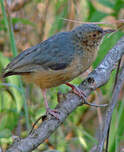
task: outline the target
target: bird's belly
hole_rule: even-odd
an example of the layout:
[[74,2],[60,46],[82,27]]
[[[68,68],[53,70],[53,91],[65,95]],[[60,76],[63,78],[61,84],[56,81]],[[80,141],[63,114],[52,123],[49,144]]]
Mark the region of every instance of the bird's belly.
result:
[[73,61],[68,67],[62,70],[42,70],[37,72],[31,73],[27,75],[24,76],[27,82],[31,82],[32,84],[32,82],[39,86],[41,89],[54,87],[62,84],[68,81],[70,81],[76,77],[78,76],[89,68],[92,63],[94,59],[93,60],[93,56],[90,57],[92,58],[90,58],[86,56],[82,57],[84,58],[80,58],[78,57],[75,59]]
[[24,76],[24,78],[26,81],[27,82],[32,82],[39,86],[41,89],[54,87],[62,84],[68,81],[71,81],[75,76],[76,78],[77,73],[76,75],[75,72],[73,74],[66,70],[61,70],[57,71],[45,71],[34,73],[27,75]]
[[73,60],[71,64],[69,66],[62,70],[51,70],[45,69],[47,70],[41,69],[43,70],[32,73],[29,74],[24,76],[24,78],[25,78],[27,82],[31,82],[32,84],[32,82],[39,86],[41,89],[54,87],[62,84],[68,81],[70,81],[76,77],[82,72],[80,72],[80,68],[82,65],[78,62],[80,61],[76,57],[76,60]]

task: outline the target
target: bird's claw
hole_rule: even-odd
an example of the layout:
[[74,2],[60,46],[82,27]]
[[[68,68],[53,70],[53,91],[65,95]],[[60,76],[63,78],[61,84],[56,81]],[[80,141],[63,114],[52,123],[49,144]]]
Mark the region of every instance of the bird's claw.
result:
[[55,117],[55,118],[59,120],[59,116],[60,112],[58,110],[54,109],[47,108],[47,112],[46,113],[51,115]]
[[100,105],[87,102],[86,97],[86,96],[83,91],[79,88],[75,86],[76,87],[72,88],[72,91],[80,97],[83,98],[84,101],[83,104],[86,104],[90,106],[99,107],[105,107],[109,105],[107,104],[102,104]]
[[79,88],[75,86],[76,87],[72,88],[72,90],[75,94],[84,99],[84,104],[86,100],[86,96],[83,91]]

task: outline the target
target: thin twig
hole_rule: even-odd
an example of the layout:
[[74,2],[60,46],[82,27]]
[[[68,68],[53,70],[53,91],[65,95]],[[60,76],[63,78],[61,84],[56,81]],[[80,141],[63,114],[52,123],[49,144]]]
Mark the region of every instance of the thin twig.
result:
[[[115,87],[117,83],[117,80],[118,80],[119,70],[120,70],[121,60],[122,58],[120,58],[120,60],[119,59],[118,66],[117,66],[117,71],[116,71],[115,82],[114,82],[114,86],[113,86],[112,94],[114,92]],[[109,124],[108,132],[107,132],[107,138],[106,138],[106,148],[105,148],[106,152],[108,152],[108,145],[109,145],[109,134],[110,134],[111,119]],[[112,119],[112,118],[111,118]]]
[[117,67],[116,76],[115,75],[115,80],[112,92],[113,93],[116,85],[117,83],[119,73],[121,62],[122,58],[122,56],[119,60]]
[[72,22],[82,24],[107,24],[108,26],[108,24],[112,25],[113,24],[124,23],[124,19],[111,21],[112,22],[107,21],[101,22],[85,22],[77,20],[68,19],[64,18],[58,18],[61,20]]
[[106,113],[104,124],[103,129],[101,133],[100,137],[96,151],[97,152],[102,152],[103,150],[104,144],[107,134],[111,119],[113,111],[117,103],[119,94],[124,82],[124,64],[121,72],[117,81],[117,83],[114,90],[111,102]]
[[42,120],[42,116],[40,116],[34,123],[32,126],[31,130],[30,130],[29,134],[31,134],[37,123],[41,120]]

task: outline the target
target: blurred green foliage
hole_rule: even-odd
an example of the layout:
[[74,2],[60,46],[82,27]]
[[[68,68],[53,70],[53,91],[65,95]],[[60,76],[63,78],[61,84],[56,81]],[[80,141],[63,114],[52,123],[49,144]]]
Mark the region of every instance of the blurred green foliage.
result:
[[[13,6],[15,1],[11,1],[8,5],[2,0],[0,0],[1,7],[0,14],[0,73],[2,73],[2,69],[9,63],[11,59],[17,55],[17,49],[19,51],[36,44],[49,37],[57,32],[71,29],[79,24],[68,21],[64,21],[64,18],[75,20],[94,22],[105,21],[107,22],[124,17],[124,0],[96,0],[92,1],[88,0],[68,0],[60,0],[56,1],[44,0],[30,1],[23,7],[20,6],[17,11],[12,11],[11,7]],[[24,137],[27,135],[32,124],[38,117],[45,114],[45,110],[40,89],[35,86],[25,84],[20,77],[14,76],[5,79],[4,81],[0,80],[0,144],[5,150],[12,141],[12,136],[17,135]],[[78,108],[71,114],[60,128],[43,144],[38,147],[34,152],[42,151],[51,149],[55,149],[62,152],[89,151],[97,143],[96,136],[100,122],[98,113],[96,109],[93,110],[89,107],[83,106]],[[123,97],[120,97],[118,105],[114,111],[111,127],[110,137],[109,152],[113,152],[115,151],[119,152],[124,145],[124,130],[123,132],[124,124],[124,106]],[[93,69],[99,64],[107,53],[114,45],[123,34],[122,32],[115,32],[111,37],[106,36],[102,44],[97,58],[93,65]],[[108,102],[110,101],[112,89],[115,77],[115,71],[114,71],[109,82],[100,89],[101,96],[99,99],[97,93],[91,95],[91,101],[94,100],[94,102],[98,100]],[[57,103],[57,92],[67,93],[69,89],[64,84],[58,87],[49,89],[48,94],[49,105],[54,108]],[[87,75],[87,73],[71,82],[78,85]],[[107,27],[108,25],[100,25],[103,27]],[[113,28],[113,24],[109,26]],[[123,90],[122,88],[121,94],[123,94]],[[100,112],[104,114],[104,110]]]

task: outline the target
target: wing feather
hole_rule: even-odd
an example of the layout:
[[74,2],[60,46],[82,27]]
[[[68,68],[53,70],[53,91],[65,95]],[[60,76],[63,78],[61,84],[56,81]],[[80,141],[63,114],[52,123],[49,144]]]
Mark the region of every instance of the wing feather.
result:
[[[6,70],[5,68],[4,76],[10,76],[6,74],[10,72],[12,76],[15,73],[20,74],[32,72],[36,72],[37,67],[42,67],[43,68],[49,70],[47,69],[56,70],[61,70],[67,67],[72,61],[74,57],[74,50],[71,37],[71,32],[61,32],[44,41],[37,45],[28,49],[27,49],[21,53],[11,61],[11,63],[7,65]],[[39,71],[40,68],[38,68]]]

